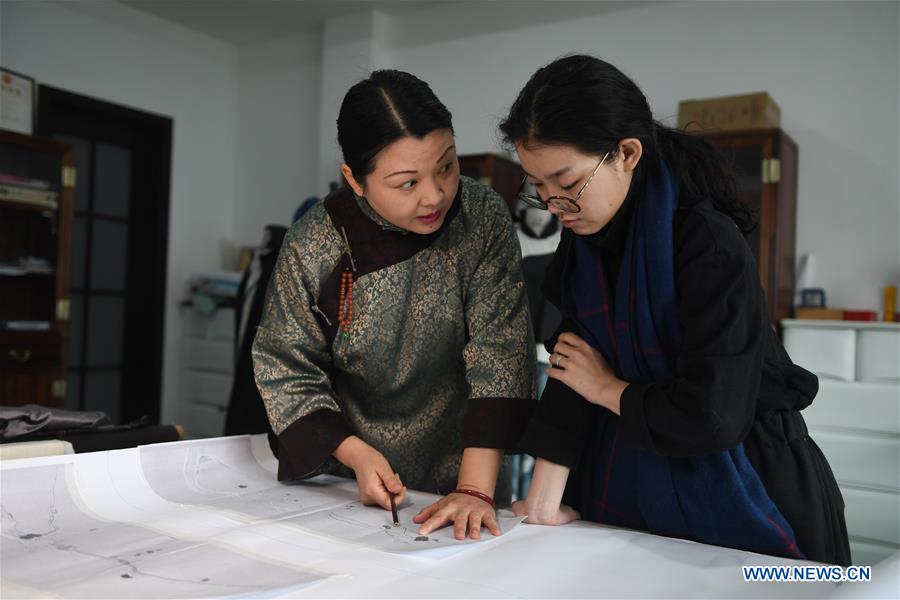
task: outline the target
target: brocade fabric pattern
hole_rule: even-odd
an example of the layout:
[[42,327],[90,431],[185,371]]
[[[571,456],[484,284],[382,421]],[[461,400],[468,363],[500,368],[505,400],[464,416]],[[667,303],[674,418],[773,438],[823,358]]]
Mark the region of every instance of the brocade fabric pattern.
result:
[[[341,414],[350,432],[381,451],[408,487],[444,494],[455,486],[463,445],[512,448],[517,442],[534,405],[535,356],[518,243],[506,204],[493,190],[462,176],[457,197],[443,227],[425,243],[417,234],[400,231],[383,223],[366,203],[343,190],[333,194],[289,230],[276,265],[253,350],[256,380],[275,431],[280,436],[310,414],[323,409]],[[325,288],[339,279],[334,271],[349,265],[346,236],[360,275],[353,284],[353,318],[348,327],[332,332],[338,323],[336,293]],[[467,411],[477,409],[479,415],[499,412],[477,422],[504,423],[508,431],[463,432]],[[315,458],[312,470],[294,475],[305,478],[322,472],[349,475],[335,460],[326,455]],[[410,243],[420,244],[399,259],[396,249]],[[349,215],[344,223],[333,222],[339,214]]]

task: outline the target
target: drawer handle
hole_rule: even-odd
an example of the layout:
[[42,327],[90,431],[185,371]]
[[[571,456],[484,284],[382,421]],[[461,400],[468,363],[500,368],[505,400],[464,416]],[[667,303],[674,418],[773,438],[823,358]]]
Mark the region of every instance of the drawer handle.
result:
[[14,349],[10,349],[8,355],[15,361],[21,363],[25,363],[30,359],[31,355],[31,350],[27,349],[20,352]]

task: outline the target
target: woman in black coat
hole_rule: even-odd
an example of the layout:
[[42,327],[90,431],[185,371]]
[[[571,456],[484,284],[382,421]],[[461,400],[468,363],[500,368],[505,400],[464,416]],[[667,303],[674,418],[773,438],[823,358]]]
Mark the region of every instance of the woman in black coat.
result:
[[562,326],[546,348],[551,351],[549,380],[522,446],[538,458],[529,496],[514,509],[536,523],[561,524],[580,516],[595,521],[746,550],[845,565],[851,563],[842,499],[827,461],[809,435],[800,411],[811,403],[818,389],[815,376],[792,363],[772,329],[754,260],[742,234],[753,229],[753,215],[737,200],[734,179],[709,143],[655,123],[641,89],[614,66],[591,56],[568,56],[539,69],[522,89],[500,129],[516,150],[527,175],[520,198],[557,215],[566,229],[544,284],[545,295],[563,312]]

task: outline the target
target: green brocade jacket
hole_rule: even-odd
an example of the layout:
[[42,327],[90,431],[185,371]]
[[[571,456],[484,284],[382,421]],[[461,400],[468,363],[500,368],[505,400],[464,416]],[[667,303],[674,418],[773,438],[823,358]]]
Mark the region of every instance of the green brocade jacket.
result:
[[[346,188],[337,191],[307,213],[286,235],[269,287],[262,318],[253,346],[254,373],[272,425],[278,437],[279,481],[293,480],[323,473],[353,476],[330,455],[347,436],[356,435],[380,451],[409,488],[444,494],[455,488],[463,447],[515,448],[534,407],[535,356],[518,244],[507,206],[494,190],[461,176],[459,190],[441,228],[428,236],[410,233],[392,226]],[[353,272],[352,319],[346,327],[339,324],[338,313],[342,273]]]

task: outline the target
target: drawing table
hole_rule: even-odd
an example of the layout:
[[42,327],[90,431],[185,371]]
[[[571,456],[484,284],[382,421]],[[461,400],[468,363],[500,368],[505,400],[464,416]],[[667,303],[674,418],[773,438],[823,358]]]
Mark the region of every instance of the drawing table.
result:
[[557,527],[518,524],[514,517],[503,522],[504,536],[457,547],[448,528],[420,539],[408,519],[436,496],[411,492],[412,504],[401,508],[401,528],[390,527],[390,512],[358,505],[355,482],[324,476],[294,486],[275,481],[276,464],[264,436],[236,436],[157,444],[128,449],[0,462],[2,513],[0,595],[4,598],[53,596],[155,598],[185,597],[454,598],[465,597],[538,598],[634,597],[649,598],[798,598],[894,596],[897,584],[875,570],[873,582],[862,584],[800,583],[745,583],[742,565],[793,565],[806,563],[583,522]]

